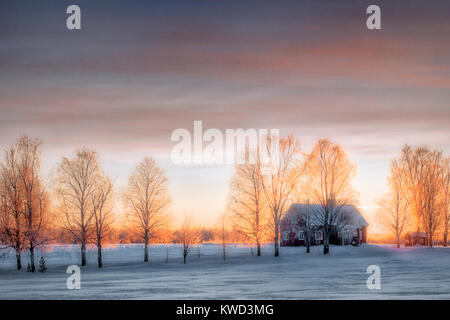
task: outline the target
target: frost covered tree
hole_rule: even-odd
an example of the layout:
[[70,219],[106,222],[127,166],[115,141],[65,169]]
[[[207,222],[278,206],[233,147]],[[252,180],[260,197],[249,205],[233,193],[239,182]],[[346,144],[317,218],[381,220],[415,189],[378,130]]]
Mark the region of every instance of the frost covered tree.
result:
[[91,203],[94,228],[94,241],[97,247],[98,267],[103,267],[102,250],[102,246],[104,239],[110,235],[112,231],[112,226],[114,221],[113,204],[112,205],[113,197],[113,185],[109,177],[102,175],[97,178],[95,187],[95,191],[91,193]]
[[192,220],[190,216],[185,216],[184,218],[182,227],[180,231],[180,240],[183,247],[183,261],[185,265],[187,262],[187,258],[193,247],[196,243],[197,239],[197,236],[195,228],[193,228],[191,221]]
[[[278,154],[272,154],[272,161],[271,172],[265,173],[262,186],[265,198],[269,211],[269,225],[271,229],[274,241],[274,256],[279,256],[280,232],[280,224],[282,219],[287,211],[290,198],[297,186],[299,177],[299,172],[296,168],[297,164],[296,158],[300,151],[299,142],[291,135],[280,139]],[[276,142],[268,137],[267,149],[271,149],[271,144]]]
[[132,173],[129,178],[127,189],[123,194],[123,200],[125,205],[130,211],[129,218],[136,229],[139,236],[144,241],[144,261],[148,262],[148,246],[151,235],[164,225],[167,219],[167,208],[170,203],[170,198],[168,192],[168,179],[156,163],[154,159],[148,157],[138,164]]
[[201,229],[199,228],[197,228],[193,230],[194,238],[193,242],[197,249],[197,257],[200,258],[201,256],[201,248],[203,241],[202,235],[201,233]]
[[395,237],[398,249],[400,246],[400,240],[402,235],[406,230],[410,222],[410,195],[408,191],[407,179],[405,170],[402,168],[397,160],[393,160],[391,163],[390,174],[388,178],[388,184],[390,191],[383,198],[378,201],[380,209],[379,212],[379,219],[382,225],[384,225]]
[[56,193],[62,215],[61,219],[64,227],[73,237],[76,242],[80,243],[81,247],[81,265],[85,266],[87,262],[86,259],[86,247],[94,231],[94,219],[92,198],[95,194],[98,180],[101,174],[96,153],[87,149],[83,149],[76,151],[76,156],[72,159],[64,157],[58,169],[58,175],[56,179]]
[[25,208],[24,203],[25,200],[20,181],[20,176],[18,171],[16,158],[17,156],[17,150],[13,147],[5,151],[5,156],[0,168],[0,175],[1,183],[0,187],[1,201],[0,224],[0,237],[5,248],[10,248],[14,250],[16,257],[16,264],[19,271],[22,267],[21,255],[25,248],[25,225],[24,212]]
[[9,246],[16,251],[17,265],[18,269],[22,268],[20,254],[25,249],[29,252],[30,262],[30,271],[35,272],[35,260],[34,255],[36,248],[44,244],[48,240],[45,230],[46,224],[46,216],[49,200],[40,175],[40,149],[42,144],[41,140],[24,136],[19,139],[17,143],[11,146],[5,153],[5,159],[1,167],[1,193],[3,213],[2,216],[2,234]]
[[307,181],[306,186],[313,202],[319,206],[315,206],[315,211],[313,215],[315,224],[323,226],[324,236],[324,254],[329,254],[329,241],[333,226],[338,223],[339,218],[342,207],[355,201],[356,192],[351,185],[352,178],[356,175],[356,167],[351,161],[348,156],[343,150],[341,146],[326,139],[320,139],[314,147],[310,154],[307,155],[306,160]]
[[254,161],[236,165],[235,172],[231,182],[231,193],[229,203],[231,213],[231,218],[235,230],[239,232],[254,245],[255,243],[257,250],[257,256],[261,256],[261,244],[266,235],[268,224],[268,212],[263,187],[263,176],[261,170],[261,163],[259,155],[255,152],[249,156],[254,157]]
[[304,214],[299,214],[297,217],[296,225],[297,223],[297,228],[303,232],[306,250],[306,253],[310,253],[311,239],[311,233],[312,229],[311,224],[311,210],[309,200],[308,198],[306,201],[306,213]]
[[433,246],[434,236],[442,221],[442,202],[443,174],[442,176],[443,155],[441,151],[431,150],[425,146],[414,148],[406,144],[402,150],[399,162],[407,174],[408,188],[411,197],[412,207],[416,222],[417,238],[422,228],[427,232],[428,238],[427,242],[430,247]]
[[222,254],[223,260],[226,260],[226,251],[227,233],[226,226],[227,226],[229,219],[228,215],[225,213],[224,213],[220,216],[219,220],[220,228],[220,237],[222,245]]
[[25,237],[27,249],[29,253],[31,272],[36,271],[35,262],[35,250],[49,240],[46,236],[46,218],[49,202],[49,198],[40,175],[40,153],[42,141],[38,139],[33,139],[25,136],[19,139],[16,145],[17,151],[17,165],[21,183],[24,203]]
[[443,240],[444,246],[448,246],[448,235],[450,224],[450,157],[448,157],[443,160],[442,169],[442,209],[444,228]]
[[169,248],[170,244],[174,242],[176,239],[175,235],[171,232],[172,218],[169,214],[165,217],[167,218],[156,233],[155,234],[155,241],[165,246],[166,254],[166,263],[169,263]]

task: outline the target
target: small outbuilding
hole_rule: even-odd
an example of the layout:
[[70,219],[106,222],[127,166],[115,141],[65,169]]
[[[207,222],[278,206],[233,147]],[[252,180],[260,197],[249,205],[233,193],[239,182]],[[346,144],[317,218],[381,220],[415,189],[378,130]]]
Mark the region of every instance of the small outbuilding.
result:
[[426,245],[428,236],[428,234],[424,232],[419,232],[419,234],[416,232],[407,232],[405,236],[406,243],[405,246],[425,245]]

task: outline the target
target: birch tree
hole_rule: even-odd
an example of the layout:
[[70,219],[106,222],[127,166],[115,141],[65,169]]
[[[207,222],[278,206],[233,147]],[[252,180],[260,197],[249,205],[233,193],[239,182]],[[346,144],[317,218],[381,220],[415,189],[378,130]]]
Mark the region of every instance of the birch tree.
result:
[[112,231],[112,227],[114,220],[113,207],[112,203],[113,199],[113,185],[109,177],[103,175],[97,178],[95,190],[91,195],[92,214],[94,221],[94,240],[97,247],[98,267],[103,267],[102,250],[102,246],[104,239],[110,235]]
[[125,205],[130,211],[130,218],[132,223],[136,229],[139,236],[144,241],[144,261],[148,262],[148,246],[151,235],[164,225],[167,218],[167,208],[170,203],[170,198],[168,192],[168,179],[156,163],[154,159],[147,157],[137,165],[132,174],[130,175],[127,188],[123,195],[123,200]]
[[223,260],[226,260],[226,251],[227,233],[226,226],[228,218],[228,217],[224,212],[220,217],[220,236],[222,244],[222,254]]
[[40,176],[40,149],[42,144],[41,140],[24,136],[19,139],[17,143],[11,146],[5,153],[5,160],[1,167],[2,193],[3,223],[2,233],[11,247],[16,251],[17,268],[21,269],[21,252],[26,249],[29,253],[30,261],[29,265],[31,273],[35,271],[35,260],[34,255],[36,248],[44,244],[47,240],[45,229],[45,216],[47,209],[49,200],[44,188],[42,180]]
[[76,242],[80,243],[81,247],[81,265],[85,266],[87,262],[86,259],[86,247],[90,238],[91,238],[94,230],[94,219],[92,199],[96,191],[96,183],[100,176],[100,170],[95,152],[87,149],[77,150],[74,159],[64,158],[58,168],[58,175],[56,180],[57,188],[56,192],[59,200],[59,207],[62,213],[62,222],[64,227],[73,237]]
[[268,225],[267,216],[267,207],[264,194],[263,185],[263,176],[261,170],[261,162],[257,154],[251,155],[256,160],[252,163],[248,162],[243,164],[236,165],[234,177],[232,178],[231,187],[230,208],[232,213],[231,218],[235,229],[253,244],[255,244],[257,249],[257,256],[261,256],[261,244],[266,234]]
[[379,212],[379,218],[384,226],[395,236],[397,248],[400,248],[400,240],[402,235],[406,230],[410,222],[410,196],[408,192],[408,187],[406,179],[406,173],[397,160],[393,160],[391,163],[390,175],[388,178],[388,183],[390,190],[383,198],[379,200],[380,211]]
[[407,173],[408,183],[408,187],[412,202],[412,209],[416,220],[417,240],[419,244],[419,233],[423,227],[427,233],[428,237],[427,241],[429,246],[433,246],[433,241],[434,235],[441,223],[442,213],[441,204],[439,200],[442,194],[442,152],[438,151],[433,151],[425,146],[414,148],[406,144],[403,148],[399,161]]
[[448,233],[450,225],[450,157],[448,157],[443,160],[442,169],[442,209],[444,228],[443,240],[444,246],[448,246]]
[[436,151],[432,151],[428,159],[426,168],[424,191],[425,205],[425,209],[423,212],[423,222],[428,235],[428,246],[431,247],[434,245],[434,237],[442,222],[442,204],[441,200],[442,190],[442,178],[441,174],[442,164],[442,152]]
[[48,241],[45,231],[45,216],[48,209],[49,199],[40,176],[40,150],[42,145],[42,141],[38,139],[33,139],[25,136],[19,139],[16,145],[17,151],[17,164],[20,181],[22,188],[24,204],[25,236],[27,248],[30,258],[30,266],[31,272],[35,271],[35,249]]
[[[300,151],[299,142],[291,135],[287,137],[279,140],[279,149],[278,154],[272,154],[272,165],[271,172],[264,175],[263,184],[263,190],[266,202],[269,209],[269,224],[271,228],[274,241],[274,257],[279,256],[280,232],[280,224],[282,219],[287,211],[290,198],[296,188],[299,177],[299,172],[296,168],[296,157]],[[267,148],[272,149],[271,143],[278,143],[268,136]]]
[[182,227],[180,231],[181,241],[183,248],[183,263],[186,264],[187,262],[187,258],[191,251],[197,240],[197,237],[196,232],[192,225],[191,220],[192,220],[190,216],[185,216],[184,218]]
[[349,204],[354,201],[356,193],[351,184],[352,179],[356,174],[356,167],[350,160],[348,156],[338,144],[332,142],[327,139],[320,139],[306,159],[306,167],[308,180],[307,185],[309,189],[308,192],[311,196],[314,203],[319,205],[313,215],[315,224],[323,226],[324,240],[324,254],[329,254],[329,241],[333,226],[337,223],[343,206]]
[[1,226],[0,233],[1,239],[5,246],[14,250],[16,257],[16,266],[19,271],[22,267],[21,253],[25,250],[25,225],[24,212],[25,208],[24,203],[25,200],[20,181],[20,175],[17,166],[17,152],[16,148],[12,147],[5,151],[4,161],[1,163],[0,172],[1,183],[0,187],[1,197]]
[[310,253],[311,239],[311,233],[312,229],[311,222],[311,216],[310,203],[308,198],[306,201],[306,212],[304,215],[301,211],[298,215],[296,223],[297,224],[297,228],[301,230],[303,232],[304,236],[306,249],[306,253]]

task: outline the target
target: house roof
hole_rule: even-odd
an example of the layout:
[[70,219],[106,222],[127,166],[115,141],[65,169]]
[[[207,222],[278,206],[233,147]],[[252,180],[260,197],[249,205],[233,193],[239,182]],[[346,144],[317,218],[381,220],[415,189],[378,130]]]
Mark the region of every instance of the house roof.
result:
[[[306,217],[309,210],[309,214],[310,222],[311,226],[319,226],[323,224],[323,217],[325,212],[322,206],[318,204],[310,204],[296,203],[291,205],[283,219],[283,222],[296,223],[299,219],[300,216]],[[336,225],[340,225],[346,227],[359,227],[368,226],[368,224],[357,208],[352,205],[345,205],[339,207],[336,216],[336,221],[332,224]]]
[[[412,237],[417,237],[417,232],[409,232],[406,234]],[[423,232],[419,232],[419,237],[426,238],[427,238],[427,233]]]

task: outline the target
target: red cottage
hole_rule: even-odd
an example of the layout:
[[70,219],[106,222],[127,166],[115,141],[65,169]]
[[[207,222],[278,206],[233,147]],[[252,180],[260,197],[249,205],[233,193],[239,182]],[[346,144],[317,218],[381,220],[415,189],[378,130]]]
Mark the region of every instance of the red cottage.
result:
[[[281,233],[281,246],[305,246],[305,236],[309,228],[310,240],[310,245],[316,245],[323,244],[324,239],[323,228],[323,218],[324,210],[322,206],[315,204],[293,204],[289,209],[282,220],[280,229]],[[368,224],[357,208],[352,205],[346,205],[339,208],[335,221],[332,224],[332,231],[330,237],[330,244],[343,245],[353,244],[358,245],[367,241],[367,228]]]

